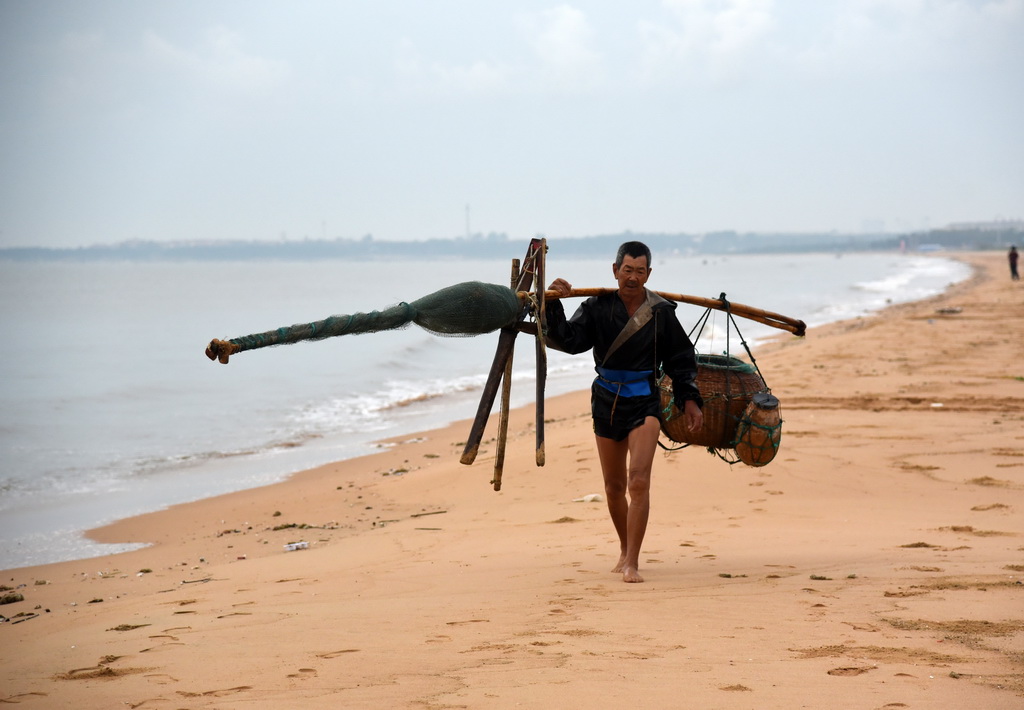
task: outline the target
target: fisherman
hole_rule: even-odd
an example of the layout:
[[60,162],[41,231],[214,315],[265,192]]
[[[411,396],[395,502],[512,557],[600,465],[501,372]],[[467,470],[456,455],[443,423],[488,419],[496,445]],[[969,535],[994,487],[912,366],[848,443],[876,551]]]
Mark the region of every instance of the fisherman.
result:
[[[642,582],[638,560],[649,517],[651,472],[660,431],[659,416],[661,405],[655,376],[662,370],[672,379],[675,401],[684,413],[684,422],[691,433],[701,430],[703,423],[702,400],[695,383],[697,365],[693,346],[675,315],[675,304],[645,289],[651,273],[651,252],[643,242],[630,241],[621,245],[612,268],[619,290],[585,300],[568,322],[560,301],[552,300],[547,306],[548,343],[551,347],[572,354],[593,350],[597,375],[592,387],[592,413],[597,450],[603,474],[608,509],[620,543],[620,559],[612,571],[621,574],[624,582]],[[571,284],[558,277],[549,287],[563,297],[570,295]]]

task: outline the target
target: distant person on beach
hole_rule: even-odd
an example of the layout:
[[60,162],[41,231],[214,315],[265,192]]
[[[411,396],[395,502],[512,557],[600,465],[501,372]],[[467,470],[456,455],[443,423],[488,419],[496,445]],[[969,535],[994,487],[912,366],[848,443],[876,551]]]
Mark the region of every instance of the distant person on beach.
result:
[[[548,342],[553,348],[572,354],[593,350],[597,376],[592,386],[592,417],[608,508],[620,543],[620,559],[612,571],[621,574],[624,582],[642,582],[638,560],[649,517],[651,472],[660,431],[660,397],[655,379],[660,368],[672,379],[675,399],[684,413],[684,421],[691,432],[703,427],[702,400],[695,383],[697,367],[693,345],[675,315],[675,305],[644,288],[651,273],[651,252],[645,244],[633,241],[622,244],[612,267],[619,289],[613,293],[592,297],[583,302],[570,320],[566,320],[562,302],[553,299],[547,306]],[[549,287],[563,297],[570,295],[571,284],[559,277]]]
[[1016,246],[1011,246],[1008,255],[1008,259],[1012,280],[1019,280],[1018,265],[1018,259],[1019,255]]

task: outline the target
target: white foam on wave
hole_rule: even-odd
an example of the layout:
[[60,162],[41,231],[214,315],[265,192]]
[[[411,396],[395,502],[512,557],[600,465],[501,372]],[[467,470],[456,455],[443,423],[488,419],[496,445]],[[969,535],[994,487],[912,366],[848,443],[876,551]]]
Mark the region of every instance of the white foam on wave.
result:
[[895,265],[896,272],[879,279],[857,282],[850,287],[854,290],[860,290],[875,293],[900,296],[900,300],[912,300],[937,293],[947,286],[950,279],[959,280],[966,275],[967,268],[958,262],[929,258],[916,258]]
[[881,309],[892,304],[920,300],[939,294],[949,286],[966,278],[971,270],[966,264],[949,259],[905,257],[892,262],[893,272],[876,279],[855,282],[849,287],[854,296],[834,304],[825,304],[815,310],[813,316],[816,321],[827,322],[861,316]]
[[382,388],[368,393],[351,394],[310,403],[289,414],[288,420],[304,435],[329,431],[333,434],[382,431],[390,428],[392,424],[391,417],[394,410],[411,406],[456,393],[479,390],[485,380],[485,375],[473,375],[448,379],[436,378],[419,381],[398,379],[387,381]]

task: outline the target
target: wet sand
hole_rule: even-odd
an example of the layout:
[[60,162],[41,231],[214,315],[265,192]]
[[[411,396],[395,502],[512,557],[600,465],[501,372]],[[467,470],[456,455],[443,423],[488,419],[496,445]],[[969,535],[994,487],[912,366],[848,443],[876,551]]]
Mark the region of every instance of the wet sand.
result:
[[1024,703],[1024,287],[1009,280],[1003,253],[957,254],[976,268],[974,277],[932,300],[893,307],[879,315],[812,329],[804,340],[785,335],[754,353],[784,412],[783,439],[778,457],[766,467],[730,466],[701,449],[657,454],[653,479],[651,520],[641,560],[645,584],[627,585],[611,571],[618,545],[603,503],[575,501],[602,490],[584,392],[547,401],[547,466],[534,466],[532,407],[513,412],[502,492],[490,488],[494,441],[487,439],[473,467],[458,463],[469,422],[383,445],[380,453],[307,471],[283,483],[193,503],[117,523],[90,534],[101,542],[152,542],[148,548],[113,556],[1,572],[0,583],[25,598],[0,609],[0,701],[30,708],[304,708],[349,707],[442,708],[589,707],[1017,709]]

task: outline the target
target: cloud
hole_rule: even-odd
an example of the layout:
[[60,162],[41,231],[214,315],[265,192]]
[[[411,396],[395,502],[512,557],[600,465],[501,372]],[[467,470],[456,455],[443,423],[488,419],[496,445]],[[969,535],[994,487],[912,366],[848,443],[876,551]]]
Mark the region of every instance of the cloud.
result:
[[594,49],[595,33],[583,12],[567,5],[517,16],[510,25],[519,30],[520,48],[523,40],[528,51],[516,53],[514,44],[488,48],[492,52],[506,51],[509,59],[500,60],[479,58],[461,62],[425,58],[417,45],[410,38],[404,38],[397,44],[394,65],[401,84],[406,88],[425,93],[462,94],[499,93],[527,93],[543,90],[573,91],[594,88],[601,80],[601,54]]
[[896,71],[901,73],[982,65],[1004,65],[1016,55],[1018,63],[1022,55],[1019,39],[1024,17],[1024,0],[993,0],[974,2],[959,0],[858,0],[846,4],[803,47],[793,47],[794,62],[815,74],[874,74]]
[[562,5],[536,13],[522,16],[519,22],[541,65],[540,73],[543,80],[560,88],[590,88],[600,83],[602,73],[602,56],[593,47],[595,40],[595,31],[582,11],[567,5]]
[[678,76],[715,81],[731,77],[742,71],[747,60],[759,49],[775,27],[773,0],[663,0],[662,4],[674,21],[660,25],[644,19],[638,23],[641,40],[644,46],[641,59],[642,73],[649,80],[658,81],[669,76]]
[[415,92],[448,94],[479,93],[493,92],[507,88],[510,77],[514,74],[514,70],[508,65],[480,59],[464,64],[424,59],[413,41],[404,37],[397,43],[394,64],[401,86]]
[[678,82],[712,84],[732,81],[752,75],[837,77],[894,75],[905,76],[918,72],[967,68],[1020,66],[1024,56],[1024,45],[1019,41],[1024,23],[1024,0],[850,0],[818,4],[812,11],[767,0],[662,0],[663,19],[642,19],[637,26],[642,48],[638,59],[640,75],[650,84]]
[[180,72],[195,81],[218,90],[258,97],[267,96],[286,81],[290,74],[289,65],[285,62],[255,56],[244,51],[242,36],[221,26],[206,31],[205,40],[200,47],[190,49],[178,46],[160,36],[155,31],[148,31],[144,37],[144,46],[147,54],[157,61]]

